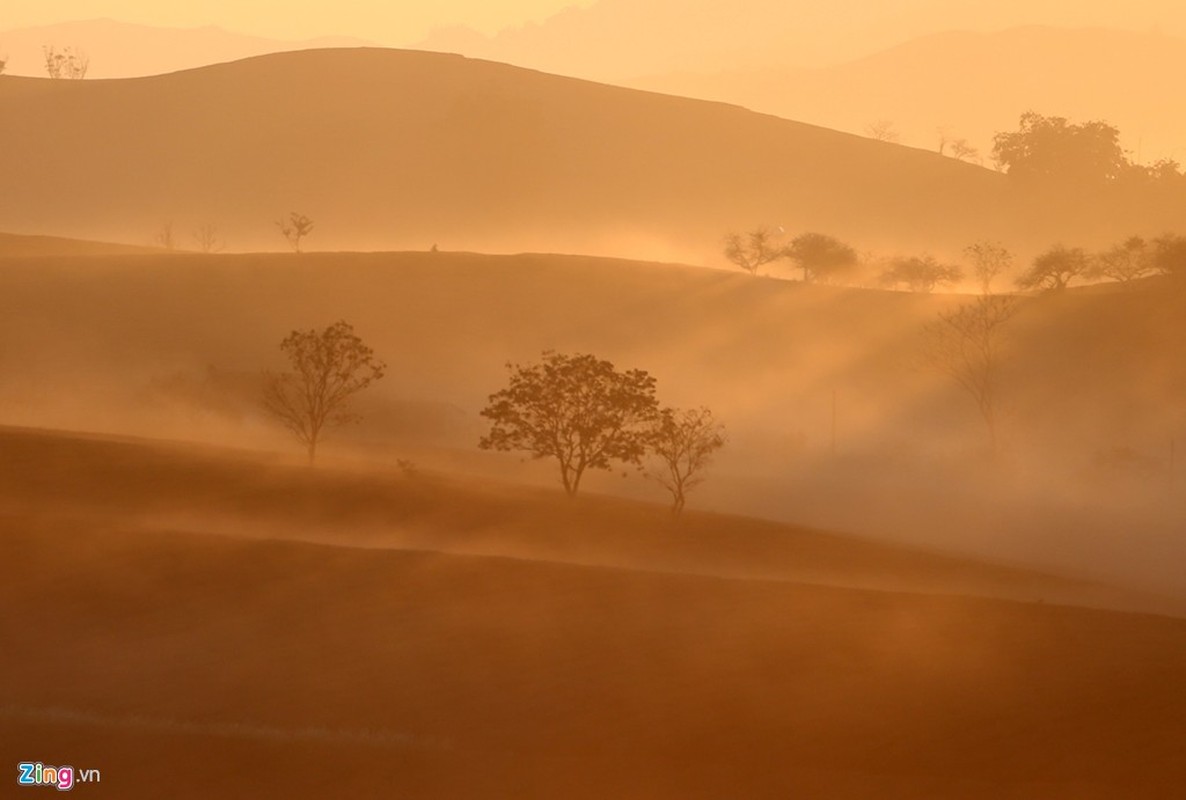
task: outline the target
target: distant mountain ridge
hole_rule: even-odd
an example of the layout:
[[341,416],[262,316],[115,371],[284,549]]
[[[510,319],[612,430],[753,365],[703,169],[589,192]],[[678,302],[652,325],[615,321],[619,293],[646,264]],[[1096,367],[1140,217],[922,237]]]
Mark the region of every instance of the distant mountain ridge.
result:
[[850,62],[908,41],[952,30],[988,32],[1023,26],[1089,27],[1133,31],[1156,31],[1186,37],[1186,6],[1172,5],[1162,0],[1133,0],[1124,4],[1071,4],[1063,0],[1000,0],[994,3],[954,3],[949,0],[836,0],[827,4],[790,3],[780,0],[597,0],[582,7],[570,7],[542,21],[508,28],[489,36],[459,26],[437,30],[413,47],[461,53],[566,75],[618,83],[641,76],[686,71],[714,73],[729,70],[823,68]]
[[740,104],[752,109],[861,134],[873,120],[892,120],[905,143],[926,148],[937,147],[941,127],[987,151],[995,131],[1015,129],[1020,113],[1030,109],[1083,121],[1102,119],[1120,127],[1126,146],[1142,161],[1173,157],[1186,162],[1186,114],[1165,94],[1170,76],[1186,75],[1186,39],[1155,33],[1082,28],[1077,29],[1030,26],[989,33],[957,31],[923,37],[843,65],[813,70],[774,67],[707,73],[685,72],[639,78],[625,83],[636,87]]

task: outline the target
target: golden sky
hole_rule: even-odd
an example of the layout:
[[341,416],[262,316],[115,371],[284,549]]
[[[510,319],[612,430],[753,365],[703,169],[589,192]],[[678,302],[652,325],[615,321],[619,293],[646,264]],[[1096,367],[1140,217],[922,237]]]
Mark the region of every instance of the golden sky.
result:
[[421,38],[433,27],[462,24],[490,34],[505,27],[543,19],[568,6],[589,6],[593,0],[391,0],[209,0],[205,2],[176,2],[172,0],[1,0],[0,5],[0,31],[93,18],[111,18],[119,21],[173,27],[215,25],[239,32],[278,38],[307,38],[325,35],[351,35],[388,44],[404,44]]

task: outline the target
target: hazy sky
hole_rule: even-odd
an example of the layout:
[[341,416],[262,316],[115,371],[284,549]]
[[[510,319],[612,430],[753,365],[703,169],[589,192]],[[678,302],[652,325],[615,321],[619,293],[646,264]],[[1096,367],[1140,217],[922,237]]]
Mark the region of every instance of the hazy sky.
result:
[[85,19],[112,18],[120,21],[165,26],[193,27],[213,24],[239,32],[279,38],[304,38],[325,35],[350,35],[390,44],[402,44],[422,38],[432,27],[463,24],[491,34],[505,27],[543,19],[568,6],[589,6],[594,0],[389,0],[338,0],[329,4],[323,0],[208,0],[204,2],[182,2],[155,0],[0,0],[0,31]]

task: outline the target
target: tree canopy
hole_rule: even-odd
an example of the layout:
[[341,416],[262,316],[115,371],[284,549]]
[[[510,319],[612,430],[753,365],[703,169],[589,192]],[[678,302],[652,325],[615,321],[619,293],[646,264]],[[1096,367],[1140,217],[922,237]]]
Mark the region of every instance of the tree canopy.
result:
[[743,236],[737,233],[729,233],[725,239],[724,254],[728,260],[751,275],[756,276],[761,267],[786,256],[785,248],[777,245],[775,235],[766,227],[760,227]]
[[1068,248],[1057,244],[1035,258],[1030,268],[1016,280],[1018,288],[1025,290],[1059,291],[1067,287],[1072,280],[1086,273],[1091,264],[1090,258],[1082,248]]
[[785,251],[787,257],[803,270],[803,282],[816,281],[826,282],[857,265],[858,259],[856,250],[832,236],[819,233],[806,233],[795,237]]
[[1095,255],[1084,273],[1086,277],[1110,279],[1125,284],[1152,274],[1155,270],[1153,261],[1154,251],[1146,240],[1138,236],[1134,236],[1121,243]]
[[327,426],[344,424],[356,420],[357,416],[348,412],[347,405],[351,397],[383,377],[385,366],[353,331],[353,327],[344,321],[339,321],[322,330],[293,331],[279,345],[289,362],[293,371],[276,375],[268,375],[264,401],[266,410],[286,427],[306,447],[310,464],[314,461],[318,442],[323,431]]
[[903,283],[912,291],[931,293],[938,285],[955,283],[962,278],[962,272],[957,266],[940,263],[931,255],[896,258],[891,262],[889,268],[882,273],[879,280],[884,286],[895,287]]
[[638,465],[646,451],[649,424],[659,415],[655,393],[655,379],[643,370],[618,371],[611,362],[586,354],[568,355],[545,350],[539,363],[525,365],[507,364],[510,375],[507,387],[491,395],[481,415],[492,421],[491,431],[478,442],[481,449],[527,451],[534,458],[556,458],[564,488],[570,497],[576,494],[587,469],[610,469],[613,462]]
[[1114,181],[1124,175],[1130,165],[1119,143],[1119,129],[1100,120],[1075,124],[1062,117],[1047,117],[1030,111],[1021,115],[1018,131],[996,133],[992,153],[995,162],[1012,177],[1037,182],[1077,187]]
[[1151,262],[1156,271],[1163,274],[1181,278],[1186,277],[1186,236],[1174,235],[1166,235],[1154,240]]

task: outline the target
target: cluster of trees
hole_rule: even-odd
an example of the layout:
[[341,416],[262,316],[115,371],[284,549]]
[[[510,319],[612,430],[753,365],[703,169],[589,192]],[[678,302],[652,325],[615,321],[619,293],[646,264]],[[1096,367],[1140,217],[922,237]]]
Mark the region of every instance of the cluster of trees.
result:
[[[52,79],[73,79],[80,80],[85,78],[89,69],[90,59],[88,54],[82,49],[75,47],[67,47],[60,50],[55,46],[45,44],[42,48],[44,67],[48,76]],[[7,55],[2,55],[0,59],[0,74],[4,73],[8,59]]]
[[[618,371],[611,362],[586,354],[567,355],[546,350],[537,364],[508,364],[508,386],[491,395],[481,415],[491,421],[490,432],[478,442],[481,449],[528,452],[534,459],[555,458],[566,494],[576,496],[587,470],[609,470],[616,465],[634,465],[671,493],[673,515],[682,513],[688,493],[702,483],[714,453],[725,445],[724,429],[708,408],[662,408],[656,398],[656,379],[641,369]],[[264,409],[303,445],[310,465],[315,462],[317,447],[327,429],[359,420],[348,408],[353,397],[383,377],[386,367],[347,322],[341,320],[325,328],[293,331],[279,345],[291,368],[282,373],[265,373]]]
[[[205,223],[191,231],[191,238],[198,251],[206,254],[219,252],[225,248],[226,242],[221,238],[218,228],[213,224]],[[175,230],[174,223],[170,220],[163,223],[153,237],[152,243],[166,250],[171,251],[177,250],[180,246]]]
[[[1014,281],[1021,291],[1061,290],[1075,281],[1115,281],[1123,284],[1154,275],[1186,276],[1186,237],[1168,234],[1151,240],[1136,236],[1094,254],[1081,248],[1056,245],[1039,254]],[[803,282],[839,283],[854,282],[862,262],[853,248],[834,237],[818,233],[804,233],[783,244],[769,228],[759,228],[745,235],[733,233],[726,236],[724,254],[728,260],[752,275],[759,275],[762,267],[784,259],[802,271]],[[990,293],[994,281],[1014,270],[1014,255],[999,242],[983,241],[966,247],[963,252],[966,267],[938,260],[930,255],[901,256],[881,261],[875,285],[892,289],[904,287],[915,292],[931,292],[942,286],[952,286],[969,277],[975,280],[982,295]]]
[[1109,280],[1124,284],[1155,275],[1186,276],[1186,237],[1168,234],[1150,241],[1136,235],[1100,252],[1090,253],[1082,248],[1057,245],[1037,256],[1029,268],[1017,278],[1017,287],[1023,290],[1054,291],[1062,290],[1075,280]]
[[997,166],[1012,178],[1029,185],[1040,185],[1079,190],[1088,190],[1119,183],[1180,182],[1184,177],[1178,163],[1171,159],[1162,159],[1149,166],[1131,162],[1121,146],[1119,129],[1103,121],[1072,123],[1063,117],[1046,116],[1030,111],[1021,115],[1018,130],[994,135],[992,157]]
[[725,444],[723,428],[707,408],[681,409],[661,407],[655,395],[656,380],[643,369],[617,370],[611,362],[588,354],[567,355],[546,350],[537,364],[508,364],[508,386],[491,395],[481,414],[492,422],[490,432],[479,441],[482,449],[526,452],[536,459],[551,458],[557,461],[562,485],[569,496],[576,496],[587,469],[609,470],[616,464],[637,466],[671,493],[673,514],[681,513],[688,493],[702,482],[712,455]]
[[[959,160],[979,164],[983,162],[979,150],[969,142],[966,138],[954,136],[947,127],[941,127],[937,129],[938,139],[937,153]],[[886,119],[878,119],[865,126],[864,131],[865,135],[873,139],[889,143],[899,143],[901,139],[900,135],[893,121]]]
[[[998,132],[993,136],[991,158],[996,167],[1023,184],[1079,190],[1097,188],[1110,184],[1186,183],[1186,177],[1177,161],[1166,157],[1147,165],[1132,161],[1120,145],[1120,129],[1104,121],[1072,122],[1064,117],[1043,115],[1033,111],[1021,114],[1016,131]],[[938,153],[963,161],[982,163],[980,152],[964,138],[954,136],[942,126],[938,131]],[[900,138],[892,121],[881,119],[866,126],[865,135],[881,141],[896,143]]]
[[[724,254],[729,261],[753,276],[759,275],[762,267],[781,260],[787,261],[802,272],[802,282],[835,283],[851,282],[862,262],[854,248],[833,236],[815,232],[802,233],[785,243],[779,243],[779,235],[764,227],[760,227],[746,234],[731,233],[726,236]],[[904,284],[912,290],[929,292],[941,285],[958,282],[964,275],[958,266],[941,263],[931,256],[898,257],[890,260],[880,274],[879,285],[893,288]]]
[[77,47],[66,47],[60,50],[50,44],[43,47],[44,66],[48,76],[52,79],[69,79],[80,80],[85,78],[89,69],[90,59],[86,52]]
[[779,241],[784,232],[782,228],[776,233],[765,227],[759,227],[746,234],[730,233],[725,238],[724,255],[732,263],[753,276],[757,276],[762,267],[781,260],[788,260],[802,270],[804,282],[833,282],[841,279],[859,264],[859,259],[855,250],[834,237],[819,233],[804,233],[785,243]]
[[938,133],[939,137],[938,154],[947,155],[957,160],[979,164],[983,162],[978,148],[970,144],[966,138],[952,136],[947,128],[939,128]]
[[891,259],[888,267],[880,275],[878,280],[881,285],[890,288],[896,288],[903,283],[912,291],[929,293],[941,285],[952,285],[963,278],[963,272],[958,266],[941,263],[930,255],[900,257]]
[[[293,251],[297,253],[301,253],[303,240],[313,231],[314,221],[306,215],[298,212],[289,212],[274,223]],[[225,248],[226,242],[222,239],[216,226],[206,223],[191,231],[191,238],[198,251],[205,253],[218,253]],[[152,240],[154,244],[171,251],[178,249],[180,245],[172,221],[166,221],[155,233]]]

